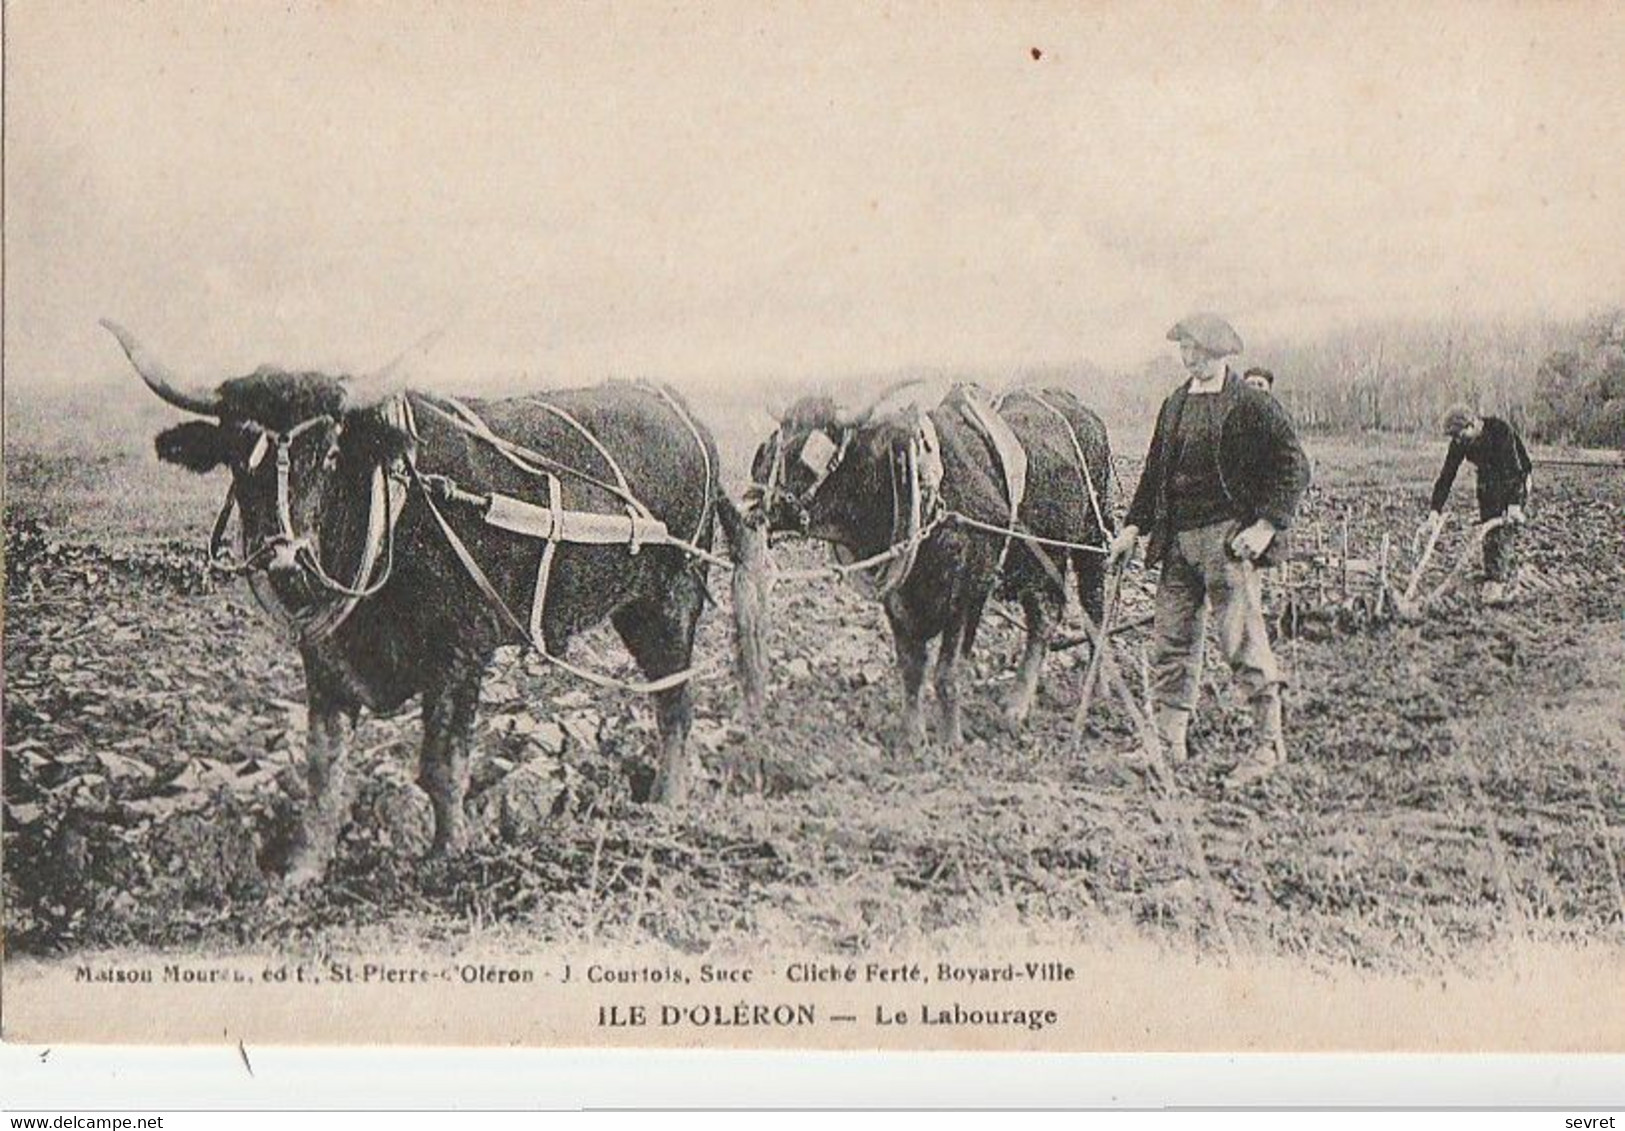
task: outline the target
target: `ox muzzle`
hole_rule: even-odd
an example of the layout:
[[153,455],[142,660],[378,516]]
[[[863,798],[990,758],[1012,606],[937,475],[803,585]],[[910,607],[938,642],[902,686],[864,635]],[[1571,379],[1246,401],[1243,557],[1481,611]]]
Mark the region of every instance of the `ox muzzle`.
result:
[[278,432],[250,420],[243,426],[257,434],[246,463],[247,471],[252,474],[262,465],[268,454],[275,453],[275,502],[276,530],[246,552],[242,560],[234,560],[227,544],[227,531],[231,515],[238,505],[237,488],[234,482],[218,516],[210,540],[210,560],[216,567],[227,573],[239,574],[259,571],[284,574],[304,569],[306,561],[316,557],[312,537],[297,534],[293,527],[291,497],[292,444],[304,433],[325,424],[343,427],[333,416],[319,415],[305,420],[286,432]]

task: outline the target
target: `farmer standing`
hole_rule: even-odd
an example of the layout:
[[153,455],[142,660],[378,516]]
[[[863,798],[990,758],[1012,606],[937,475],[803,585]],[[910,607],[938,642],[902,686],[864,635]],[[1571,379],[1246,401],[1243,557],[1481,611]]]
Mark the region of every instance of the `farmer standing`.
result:
[[1433,535],[1442,526],[1444,509],[1463,459],[1475,464],[1477,481],[1477,498],[1481,520],[1506,519],[1484,536],[1483,561],[1486,580],[1482,594],[1485,604],[1498,605],[1508,603],[1507,583],[1512,580],[1515,566],[1516,528],[1524,522],[1532,464],[1521,437],[1511,424],[1497,417],[1481,416],[1464,405],[1453,406],[1442,419],[1441,428],[1451,438],[1445,460],[1432,492],[1430,514],[1418,530],[1418,536]]
[[1175,325],[1166,336],[1178,344],[1189,379],[1170,394],[1161,406],[1141,477],[1124,527],[1111,544],[1110,564],[1127,563],[1142,532],[1149,533],[1147,565],[1162,564],[1154,608],[1153,677],[1156,727],[1174,760],[1187,757],[1186,735],[1200,687],[1208,607],[1217,621],[1220,646],[1249,703],[1254,721],[1254,743],[1225,781],[1236,788],[1267,776],[1285,757],[1281,715],[1281,671],[1266,634],[1260,570],[1284,557],[1284,537],[1310,480],[1308,464],[1287,414],[1273,397],[1246,385],[1223,360],[1242,351],[1242,341],[1228,322],[1215,314],[1194,314]]

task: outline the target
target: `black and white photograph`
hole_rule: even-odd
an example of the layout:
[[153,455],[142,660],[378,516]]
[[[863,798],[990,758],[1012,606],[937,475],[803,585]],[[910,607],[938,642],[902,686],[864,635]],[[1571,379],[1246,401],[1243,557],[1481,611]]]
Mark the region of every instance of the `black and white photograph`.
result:
[[1589,3],[543,3],[20,0],[4,10],[4,1036],[8,1042],[502,1045],[598,1048],[1167,1052],[1625,1052],[1625,10]]

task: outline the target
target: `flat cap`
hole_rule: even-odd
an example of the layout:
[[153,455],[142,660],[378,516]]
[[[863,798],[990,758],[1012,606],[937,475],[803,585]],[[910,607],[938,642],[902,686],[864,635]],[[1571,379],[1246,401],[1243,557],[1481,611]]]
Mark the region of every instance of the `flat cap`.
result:
[[1464,404],[1459,404],[1451,406],[1440,420],[1440,431],[1448,435],[1454,436],[1460,433],[1477,418],[1477,414],[1468,406]]
[[1169,341],[1189,341],[1213,356],[1222,357],[1238,354],[1243,350],[1242,339],[1228,321],[1215,313],[1199,312],[1183,318],[1170,329],[1166,336]]

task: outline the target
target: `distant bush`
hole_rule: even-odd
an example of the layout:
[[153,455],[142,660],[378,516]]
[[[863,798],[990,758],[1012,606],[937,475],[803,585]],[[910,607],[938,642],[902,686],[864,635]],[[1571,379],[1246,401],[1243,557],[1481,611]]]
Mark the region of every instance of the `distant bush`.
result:
[[1586,327],[1579,348],[1555,351],[1542,362],[1536,379],[1536,397],[1529,414],[1532,434],[1539,439],[1593,446],[1625,448],[1625,309],[1592,319]]

